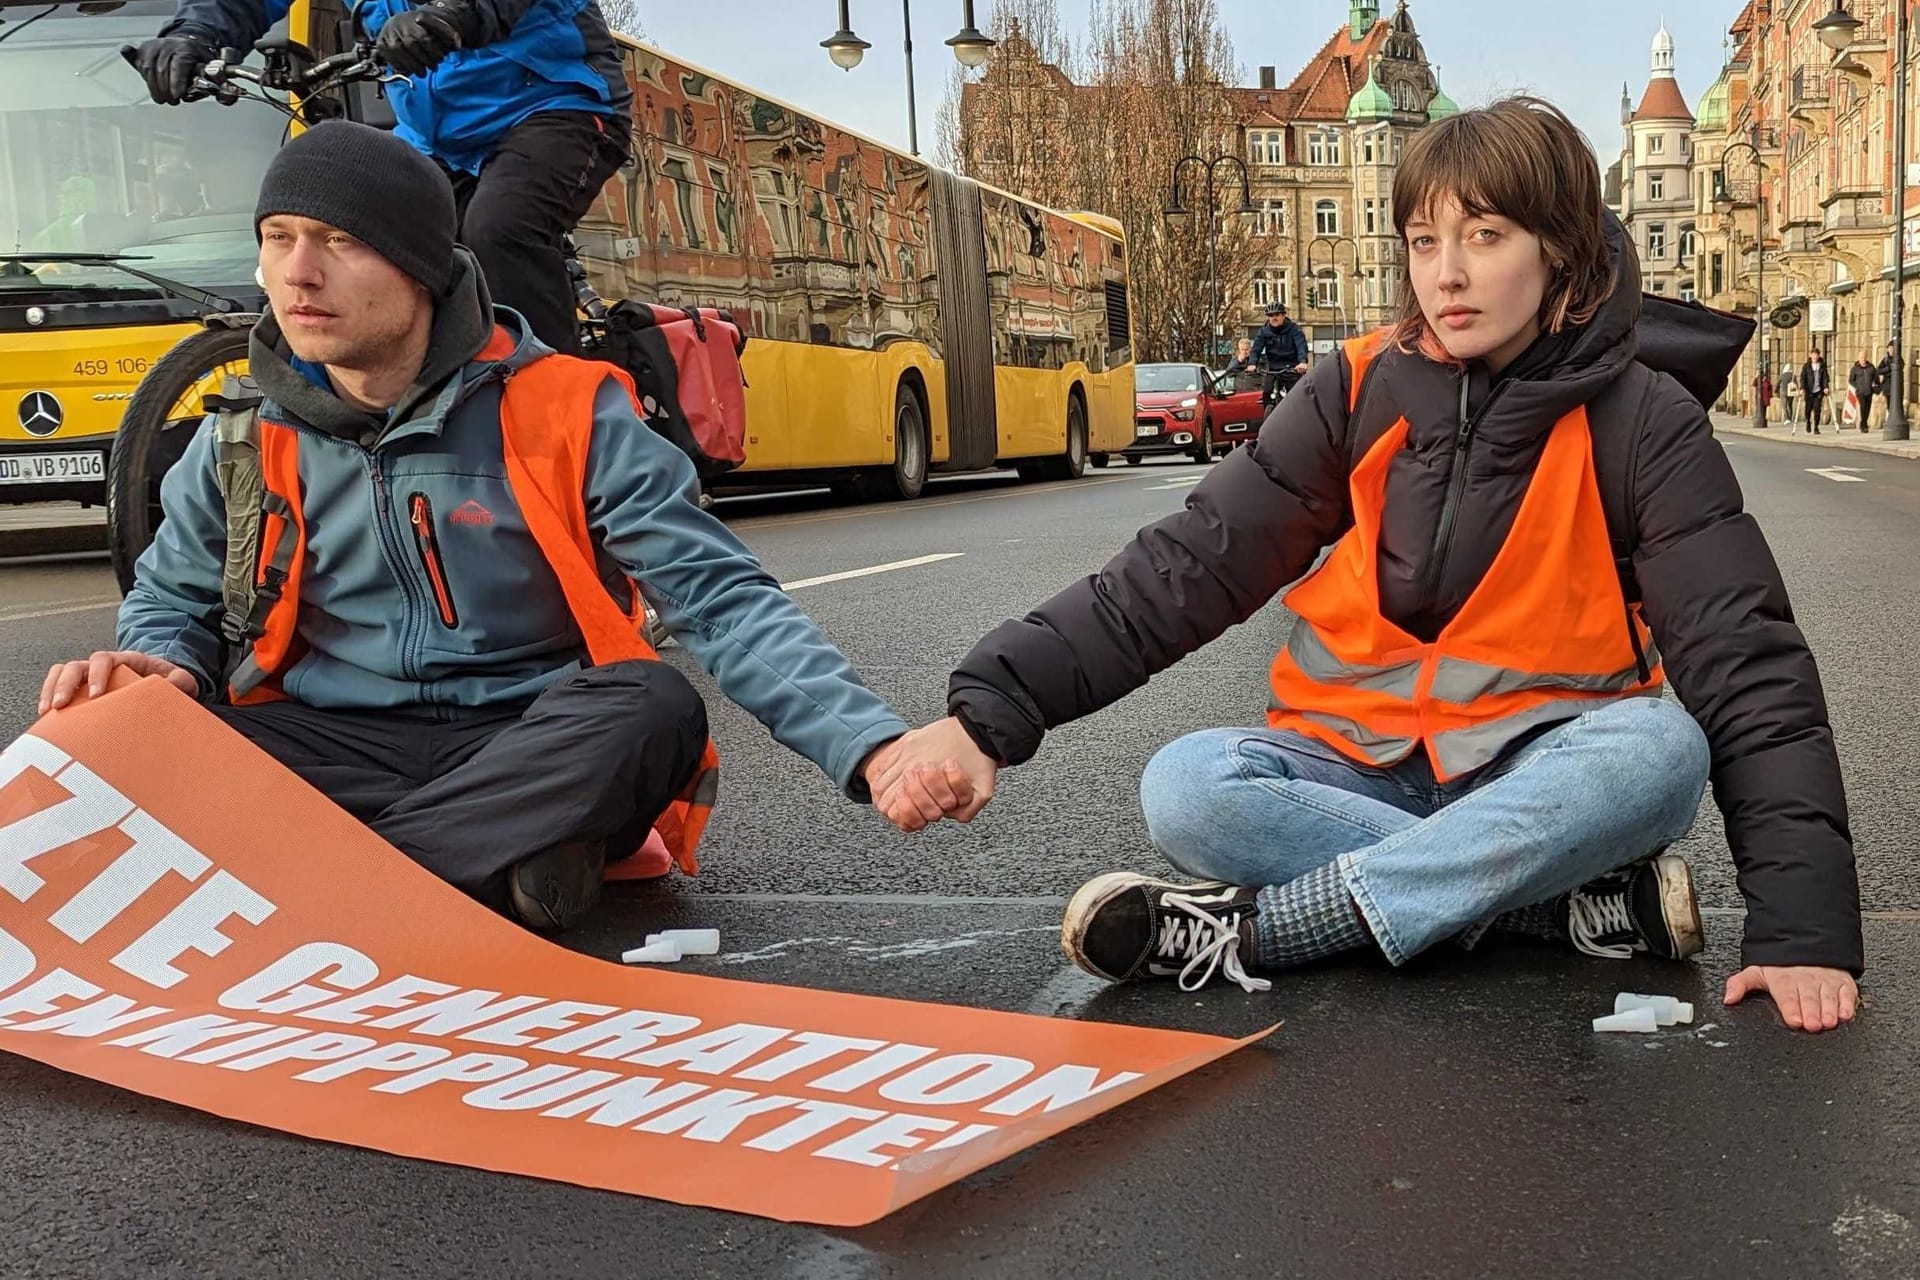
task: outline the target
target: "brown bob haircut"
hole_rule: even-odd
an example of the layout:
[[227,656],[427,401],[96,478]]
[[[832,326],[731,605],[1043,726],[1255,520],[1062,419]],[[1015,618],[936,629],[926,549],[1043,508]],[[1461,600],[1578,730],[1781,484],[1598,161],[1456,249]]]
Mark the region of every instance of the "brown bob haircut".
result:
[[[1418,133],[1406,149],[1394,183],[1391,214],[1405,241],[1405,226],[1451,196],[1470,216],[1501,215],[1540,239],[1553,270],[1539,316],[1543,331],[1555,332],[1590,321],[1614,289],[1614,270],[1604,231],[1604,210],[1597,163],[1586,139],[1559,109],[1537,97],[1515,96],[1441,120]],[[1409,277],[1392,337],[1398,346],[1446,363],[1453,360],[1427,323]]]

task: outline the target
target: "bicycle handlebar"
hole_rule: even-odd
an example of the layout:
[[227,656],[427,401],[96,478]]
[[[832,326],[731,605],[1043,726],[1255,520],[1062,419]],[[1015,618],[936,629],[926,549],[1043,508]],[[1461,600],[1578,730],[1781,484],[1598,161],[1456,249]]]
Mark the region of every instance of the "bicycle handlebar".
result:
[[[236,81],[254,85],[263,90],[281,91],[306,99],[353,82],[372,81],[381,83],[408,82],[408,77],[395,74],[374,54],[371,43],[361,42],[348,50],[317,61],[301,71],[295,54],[305,52],[298,46],[254,47],[265,58],[265,65],[258,69],[245,65],[243,51],[229,47],[200,69],[182,102],[211,99],[222,105],[232,105],[242,98],[256,98],[292,115],[298,114],[272,99],[246,93]],[[138,46],[124,44],[119,51],[124,60],[139,70]]]

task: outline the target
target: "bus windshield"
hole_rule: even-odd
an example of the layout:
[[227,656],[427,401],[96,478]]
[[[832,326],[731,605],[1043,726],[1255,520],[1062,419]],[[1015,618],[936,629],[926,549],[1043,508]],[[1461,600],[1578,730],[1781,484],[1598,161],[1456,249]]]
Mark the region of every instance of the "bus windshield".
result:
[[[158,276],[207,288],[251,288],[257,256],[251,218],[261,176],[286,133],[287,117],[258,102],[223,107],[208,101],[173,107],[152,103],[141,77],[118,50],[153,37],[175,9],[171,0],[38,4],[0,0],[0,225],[0,254],[122,253],[142,260],[128,264]],[[154,287],[102,263],[0,263],[0,292],[78,287],[152,293]]]

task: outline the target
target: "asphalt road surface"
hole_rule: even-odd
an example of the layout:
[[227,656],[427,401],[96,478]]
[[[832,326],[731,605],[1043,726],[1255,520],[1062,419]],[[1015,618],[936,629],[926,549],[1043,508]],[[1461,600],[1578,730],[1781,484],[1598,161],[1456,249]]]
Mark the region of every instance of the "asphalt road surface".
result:
[[[1911,867],[1920,818],[1912,765],[1920,711],[1914,599],[1920,592],[1920,464],[1847,456],[1771,441],[1727,440],[1820,660],[1846,772],[1866,908],[1869,967],[1860,1021],[1819,1039],[1786,1031],[1765,1002],[1724,1011],[1716,994],[1736,962],[1740,900],[1711,802],[1685,844],[1707,912],[1710,950],[1689,966],[1595,960],[1530,944],[1432,955],[1397,973],[1363,959],[1280,976],[1269,995],[1103,987],[1065,963],[1055,937],[1062,899],[1086,877],[1118,867],[1158,868],[1139,814],[1135,782],[1152,751],[1180,733],[1261,718],[1265,669],[1287,623],[1274,607],[1108,711],[1058,731],[975,824],[901,837],[717,696],[710,704],[728,778],[698,877],[611,901],[567,941],[608,958],[663,924],[721,927],[725,954],[683,966],[730,977],[1236,1035],[1285,1019],[1272,1038],[858,1231],[800,1227],[332,1146],[220,1120],[6,1057],[0,1065],[0,1274],[11,1276],[549,1275],[790,1276],[1920,1276],[1920,1074],[1915,1068],[1920,889]],[[1102,563],[1136,528],[1178,507],[1202,469],[1182,463],[1099,471],[1072,485],[1022,485],[1007,477],[944,483],[917,504],[840,508],[810,496],[722,503],[722,512],[881,693],[914,723],[942,713],[946,672],[981,634]],[[46,666],[110,642],[114,586],[104,561],[80,557],[0,566],[0,735],[24,730]],[[1697,1022],[1650,1036],[1595,1036],[1588,1025],[1619,990],[1659,990],[1696,1002]]]

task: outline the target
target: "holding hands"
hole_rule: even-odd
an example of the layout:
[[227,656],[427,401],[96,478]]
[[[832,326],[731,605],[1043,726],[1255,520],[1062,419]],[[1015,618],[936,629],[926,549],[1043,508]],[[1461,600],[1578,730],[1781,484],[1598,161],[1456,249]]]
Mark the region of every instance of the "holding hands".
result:
[[904,832],[915,832],[945,817],[969,823],[992,799],[999,764],[980,750],[957,718],[948,717],[903,735],[875,751],[862,766],[877,809]]

